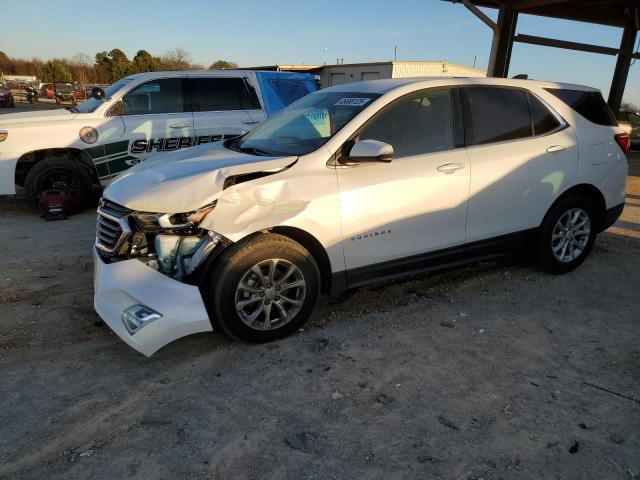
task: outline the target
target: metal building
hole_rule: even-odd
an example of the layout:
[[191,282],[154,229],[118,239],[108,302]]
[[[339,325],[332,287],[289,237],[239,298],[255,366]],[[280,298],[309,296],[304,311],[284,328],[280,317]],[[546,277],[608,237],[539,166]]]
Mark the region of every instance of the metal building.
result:
[[323,88],[335,85],[366,80],[389,78],[447,76],[456,77],[485,77],[487,73],[481,70],[444,61],[388,61],[384,62],[358,63],[330,65],[324,65],[313,72],[320,76],[320,83]]
[[318,76],[322,88],[342,84],[366,80],[390,78],[425,77],[443,76],[454,77],[483,77],[487,75],[485,71],[444,61],[387,61],[383,62],[356,63],[327,65],[289,65],[282,64],[251,67],[243,67],[243,69],[256,70],[285,71],[294,71],[314,74]]

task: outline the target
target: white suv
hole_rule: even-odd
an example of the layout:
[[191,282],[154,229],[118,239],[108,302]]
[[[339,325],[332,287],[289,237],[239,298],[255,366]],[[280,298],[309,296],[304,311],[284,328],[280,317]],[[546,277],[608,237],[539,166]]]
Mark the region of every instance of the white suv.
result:
[[155,157],[123,174],[106,190],[99,210],[95,254],[95,308],[108,325],[128,344],[147,356],[176,338],[219,327],[232,337],[251,342],[270,341],[298,330],[314,308],[318,295],[420,271],[522,251],[532,253],[541,265],[555,274],[574,270],[588,255],[598,233],[616,221],[624,206],[628,141],[599,92],[588,87],[523,80],[483,79],[396,79],[347,84],[319,91],[303,98],[240,138]]

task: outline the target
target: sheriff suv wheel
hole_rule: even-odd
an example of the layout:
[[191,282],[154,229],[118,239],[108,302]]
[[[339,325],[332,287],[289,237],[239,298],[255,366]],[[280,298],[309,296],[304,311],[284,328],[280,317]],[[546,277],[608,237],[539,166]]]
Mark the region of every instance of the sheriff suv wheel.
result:
[[62,190],[66,192],[69,204],[70,213],[75,213],[87,207],[91,199],[92,187],[91,177],[86,169],[74,160],[62,157],[54,157],[37,162],[29,171],[25,180],[25,188],[30,199],[37,203],[39,197],[42,192],[48,190]]
[[561,274],[571,271],[579,266],[587,257],[593,246],[597,231],[597,219],[595,214],[596,210],[593,202],[586,197],[575,195],[562,200],[551,209],[544,222],[538,244],[538,258],[541,266],[552,273]]
[[277,234],[258,234],[246,242],[231,247],[224,252],[202,288],[204,297],[214,321],[231,337],[251,343],[267,342],[287,336],[299,329],[311,314],[319,295],[320,277],[318,268],[313,258],[305,248],[288,238]]

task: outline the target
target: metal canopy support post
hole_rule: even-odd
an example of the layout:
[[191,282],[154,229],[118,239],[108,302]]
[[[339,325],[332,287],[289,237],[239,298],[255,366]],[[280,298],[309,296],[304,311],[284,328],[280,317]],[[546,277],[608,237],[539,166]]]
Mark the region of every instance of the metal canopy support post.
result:
[[632,58],[634,45],[638,30],[637,25],[630,24],[624,29],[620,47],[608,99],[608,103],[611,109],[615,112],[620,109]]
[[491,54],[488,71],[489,76],[506,78],[508,74],[512,50],[518,15],[518,13],[513,7],[511,2],[507,2],[500,7],[497,25],[497,31],[494,31],[494,36],[492,44]]

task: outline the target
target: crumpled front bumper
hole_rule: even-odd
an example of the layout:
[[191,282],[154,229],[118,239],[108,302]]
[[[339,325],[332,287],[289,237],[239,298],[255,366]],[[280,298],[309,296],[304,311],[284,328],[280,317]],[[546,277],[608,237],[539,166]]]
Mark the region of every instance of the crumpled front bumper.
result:
[[[111,263],[104,262],[94,248],[94,305],[97,312],[105,322],[123,341],[142,354],[149,356],[165,345],[179,338],[196,333],[212,331],[212,327],[198,287],[176,281],[154,270],[136,259],[127,260]],[[131,334],[124,325],[121,313],[135,305],[142,305],[159,313],[163,316],[142,327]]]

